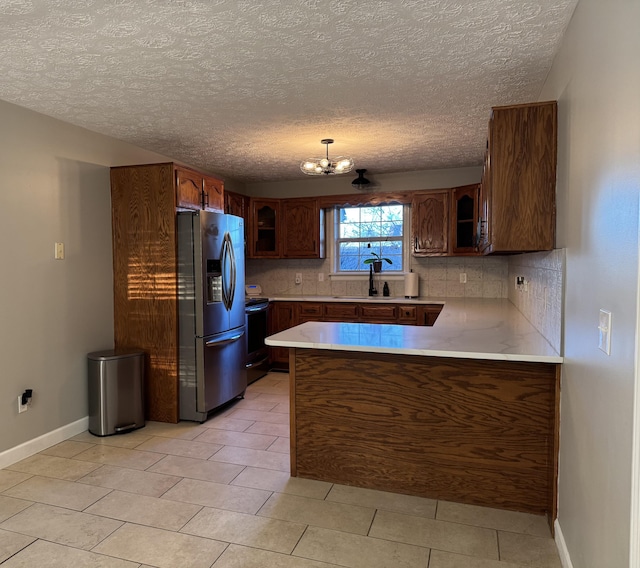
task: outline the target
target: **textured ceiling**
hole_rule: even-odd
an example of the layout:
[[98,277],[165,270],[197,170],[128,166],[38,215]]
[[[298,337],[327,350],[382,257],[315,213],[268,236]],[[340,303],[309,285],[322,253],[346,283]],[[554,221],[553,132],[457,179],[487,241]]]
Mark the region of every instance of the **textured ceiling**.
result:
[[300,180],[299,161],[324,154],[321,138],[335,138],[329,155],[351,155],[357,166],[374,174],[479,165],[482,161],[490,106],[536,101],[577,0],[199,0],[0,0],[0,98],[51,116],[153,150],[194,166],[245,182]]

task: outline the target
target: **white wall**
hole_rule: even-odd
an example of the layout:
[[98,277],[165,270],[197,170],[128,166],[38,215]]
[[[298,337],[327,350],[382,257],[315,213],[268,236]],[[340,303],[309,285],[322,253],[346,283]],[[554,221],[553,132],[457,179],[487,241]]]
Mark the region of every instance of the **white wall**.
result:
[[[566,280],[564,349],[565,361],[562,384],[559,501],[559,524],[574,568],[625,568],[629,565],[632,433],[636,336],[636,297],[638,285],[638,214],[640,182],[640,45],[640,2],[636,0],[580,0],[540,98],[559,100],[558,246],[566,249]],[[597,349],[598,312],[601,307],[613,313],[612,348],[610,357]]]
[[[88,416],[86,353],[113,347],[113,296],[109,166],[114,165],[166,161],[164,157],[0,101],[0,169],[2,176],[0,195],[0,266],[0,452]],[[33,405],[26,413],[17,414],[17,397],[26,387],[34,390]],[[66,260],[54,260],[54,244],[65,242]]]
[[[480,182],[482,171],[481,167],[474,167],[451,169],[430,170],[376,175],[372,172],[364,174],[372,183],[371,188],[361,192],[364,194],[378,192],[391,192],[455,187]],[[329,195],[361,193],[350,185],[357,175],[350,173],[342,176],[312,177],[302,180],[279,182],[268,182],[248,184],[244,187],[247,194],[252,196],[282,198]]]

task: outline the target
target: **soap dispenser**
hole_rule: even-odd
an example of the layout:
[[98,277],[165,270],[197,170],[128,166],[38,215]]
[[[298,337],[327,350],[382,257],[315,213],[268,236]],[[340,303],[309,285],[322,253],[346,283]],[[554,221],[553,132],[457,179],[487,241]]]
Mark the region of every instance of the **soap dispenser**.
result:
[[383,288],[383,296],[388,297],[390,294],[388,283],[385,280]]

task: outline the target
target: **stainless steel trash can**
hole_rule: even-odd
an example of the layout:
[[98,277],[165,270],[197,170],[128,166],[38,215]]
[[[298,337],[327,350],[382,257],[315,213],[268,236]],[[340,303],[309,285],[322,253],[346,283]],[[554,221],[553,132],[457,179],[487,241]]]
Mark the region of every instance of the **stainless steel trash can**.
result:
[[89,400],[89,430],[93,435],[104,436],[127,432],[144,426],[144,394],[143,390],[144,364],[144,352],[137,350],[107,350],[88,354]]

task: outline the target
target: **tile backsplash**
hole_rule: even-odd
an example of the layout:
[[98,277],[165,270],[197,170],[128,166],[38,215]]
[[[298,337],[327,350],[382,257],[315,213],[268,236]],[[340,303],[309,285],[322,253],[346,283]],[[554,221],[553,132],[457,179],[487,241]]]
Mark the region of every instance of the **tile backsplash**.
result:
[[[508,260],[504,257],[430,257],[428,258],[412,258],[410,269],[419,274],[420,286],[420,296],[433,298],[460,297],[507,298]],[[366,275],[352,280],[331,278],[331,263],[330,259],[318,260],[296,260],[248,259],[246,263],[246,282],[261,285],[264,294],[269,296],[284,295],[311,295],[332,296],[337,295],[366,296],[368,292],[368,280]],[[404,298],[404,283],[403,278],[384,271],[375,276],[375,285],[381,295],[383,282],[387,281],[390,289],[390,296]],[[302,273],[302,284],[295,284],[295,273]],[[460,273],[466,274],[466,283],[460,283]]]
[[[564,289],[565,249],[558,249],[546,252],[522,254],[509,257],[508,270],[508,298],[519,310],[550,343],[558,353],[562,354],[562,320]],[[517,277],[523,277],[527,283],[516,290],[515,282]]]

